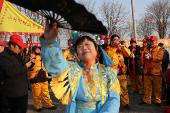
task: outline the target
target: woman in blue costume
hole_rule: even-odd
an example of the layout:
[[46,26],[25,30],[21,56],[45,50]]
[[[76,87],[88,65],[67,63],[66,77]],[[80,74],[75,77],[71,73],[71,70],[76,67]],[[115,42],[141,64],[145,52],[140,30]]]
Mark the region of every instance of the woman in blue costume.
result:
[[110,65],[114,62],[110,61],[106,61],[105,59],[110,60],[110,59],[101,48],[101,51],[104,58],[104,65],[99,63],[96,59],[97,55],[98,47],[95,42],[93,35],[86,33],[77,34],[77,37],[74,45],[76,53],[77,58],[73,61],[65,61],[63,57],[61,48],[59,43],[55,39],[58,35],[59,30],[57,26],[57,22],[56,22],[49,26],[49,21],[47,21],[46,24],[44,35],[41,36],[42,54],[42,59],[44,63],[46,70],[52,75],[51,88],[56,98],[60,100],[62,104],[66,105],[66,109],[65,113],[118,113],[120,105],[120,88],[119,83],[117,79],[117,70],[110,68],[108,64],[110,63]]

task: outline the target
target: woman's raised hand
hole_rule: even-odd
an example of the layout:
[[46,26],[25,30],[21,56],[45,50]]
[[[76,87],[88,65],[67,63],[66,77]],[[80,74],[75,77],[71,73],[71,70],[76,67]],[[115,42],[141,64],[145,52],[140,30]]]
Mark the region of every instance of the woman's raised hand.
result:
[[57,25],[57,19],[56,22],[51,23],[53,22],[51,20],[50,23],[48,19],[46,22],[46,24],[44,34],[44,38],[47,39],[52,39],[57,37],[58,35],[59,29]]

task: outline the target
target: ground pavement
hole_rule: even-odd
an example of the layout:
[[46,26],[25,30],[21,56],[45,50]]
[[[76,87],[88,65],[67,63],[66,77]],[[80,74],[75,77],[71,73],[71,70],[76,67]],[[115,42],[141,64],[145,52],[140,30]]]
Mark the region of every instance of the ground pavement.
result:
[[[130,102],[131,110],[124,110],[121,106],[120,109],[120,113],[164,113],[163,110],[164,107],[168,107],[165,102],[167,101],[163,100],[162,99],[162,104],[161,104],[162,106],[161,107],[157,107],[154,103],[153,95],[152,98],[152,104],[147,106],[141,106],[137,105],[141,102],[142,102],[143,95],[140,95],[137,93],[134,94],[129,94],[130,98]],[[53,102],[53,104],[58,108],[55,110],[51,110],[45,109],[45,106],[43,102],[43,108],[42,113],[64,113],[65,109],[65,105],[64,107],[54,96],[49,86],[50,95]],[[28,109],[27,113],[37,113],[35,109],[33,104],[34,104],[32,93],[32,92],[29,91],[28,102]],[[131,91],[131,87],[128,87],[128,90]]]

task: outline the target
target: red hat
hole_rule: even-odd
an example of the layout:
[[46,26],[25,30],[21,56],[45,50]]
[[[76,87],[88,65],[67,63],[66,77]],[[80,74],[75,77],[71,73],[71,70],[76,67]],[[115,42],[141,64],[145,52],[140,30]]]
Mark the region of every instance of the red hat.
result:
[[143,41],[143,43],[146,43],[147,38],[144,38]]
[[104,37],[107,39],[107,38],[110,39],[110,37],[108,36]]
[[27,47],[23,42],[22,36],[21,38],[19,35],[13,35],[11,36],[10,37],[10,42],[17,43],[20,47],[24,48],[28,48]]
[[133,38],[129,41],[132,42],[136,42],[136,40],[137,39]]
[[0,46],[2,46],[7,45],[7,44],[0,41]]
[[150,37],[147,37],[146,40],[150,40]]
[[150,39],[154,41],[157,41],[159,39],[155,36],[151,36],[151,38]]

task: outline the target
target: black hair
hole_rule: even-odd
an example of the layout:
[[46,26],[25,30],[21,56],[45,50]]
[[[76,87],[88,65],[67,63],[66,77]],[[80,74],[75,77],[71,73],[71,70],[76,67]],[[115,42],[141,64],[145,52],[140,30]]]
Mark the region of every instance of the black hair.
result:
[[9,41],[8,45],[10,48],[11,43],[15,48],[16,46],[17,44],[20,49],[22,48],[16,43],[12,42],[11,42]]
[[165,45],[163,43],[159,43],[158,46],[160,46]]
[[87,36],[83,36],[77,39],[75,44],[74,45],[75,51],[77,54],[77,46],[80,44],[86,39],[92,42],[93,42],[94,45],[97,51],[97,45],[93,39],[91,37]]
[[114,37],[118,37],[120,40],[120,37],[116,34],[115,34],[111,36],[111,40],[115,39],[114,38]]
[[133,42],[137,43],[134,41],[130,41],[130,44]]

